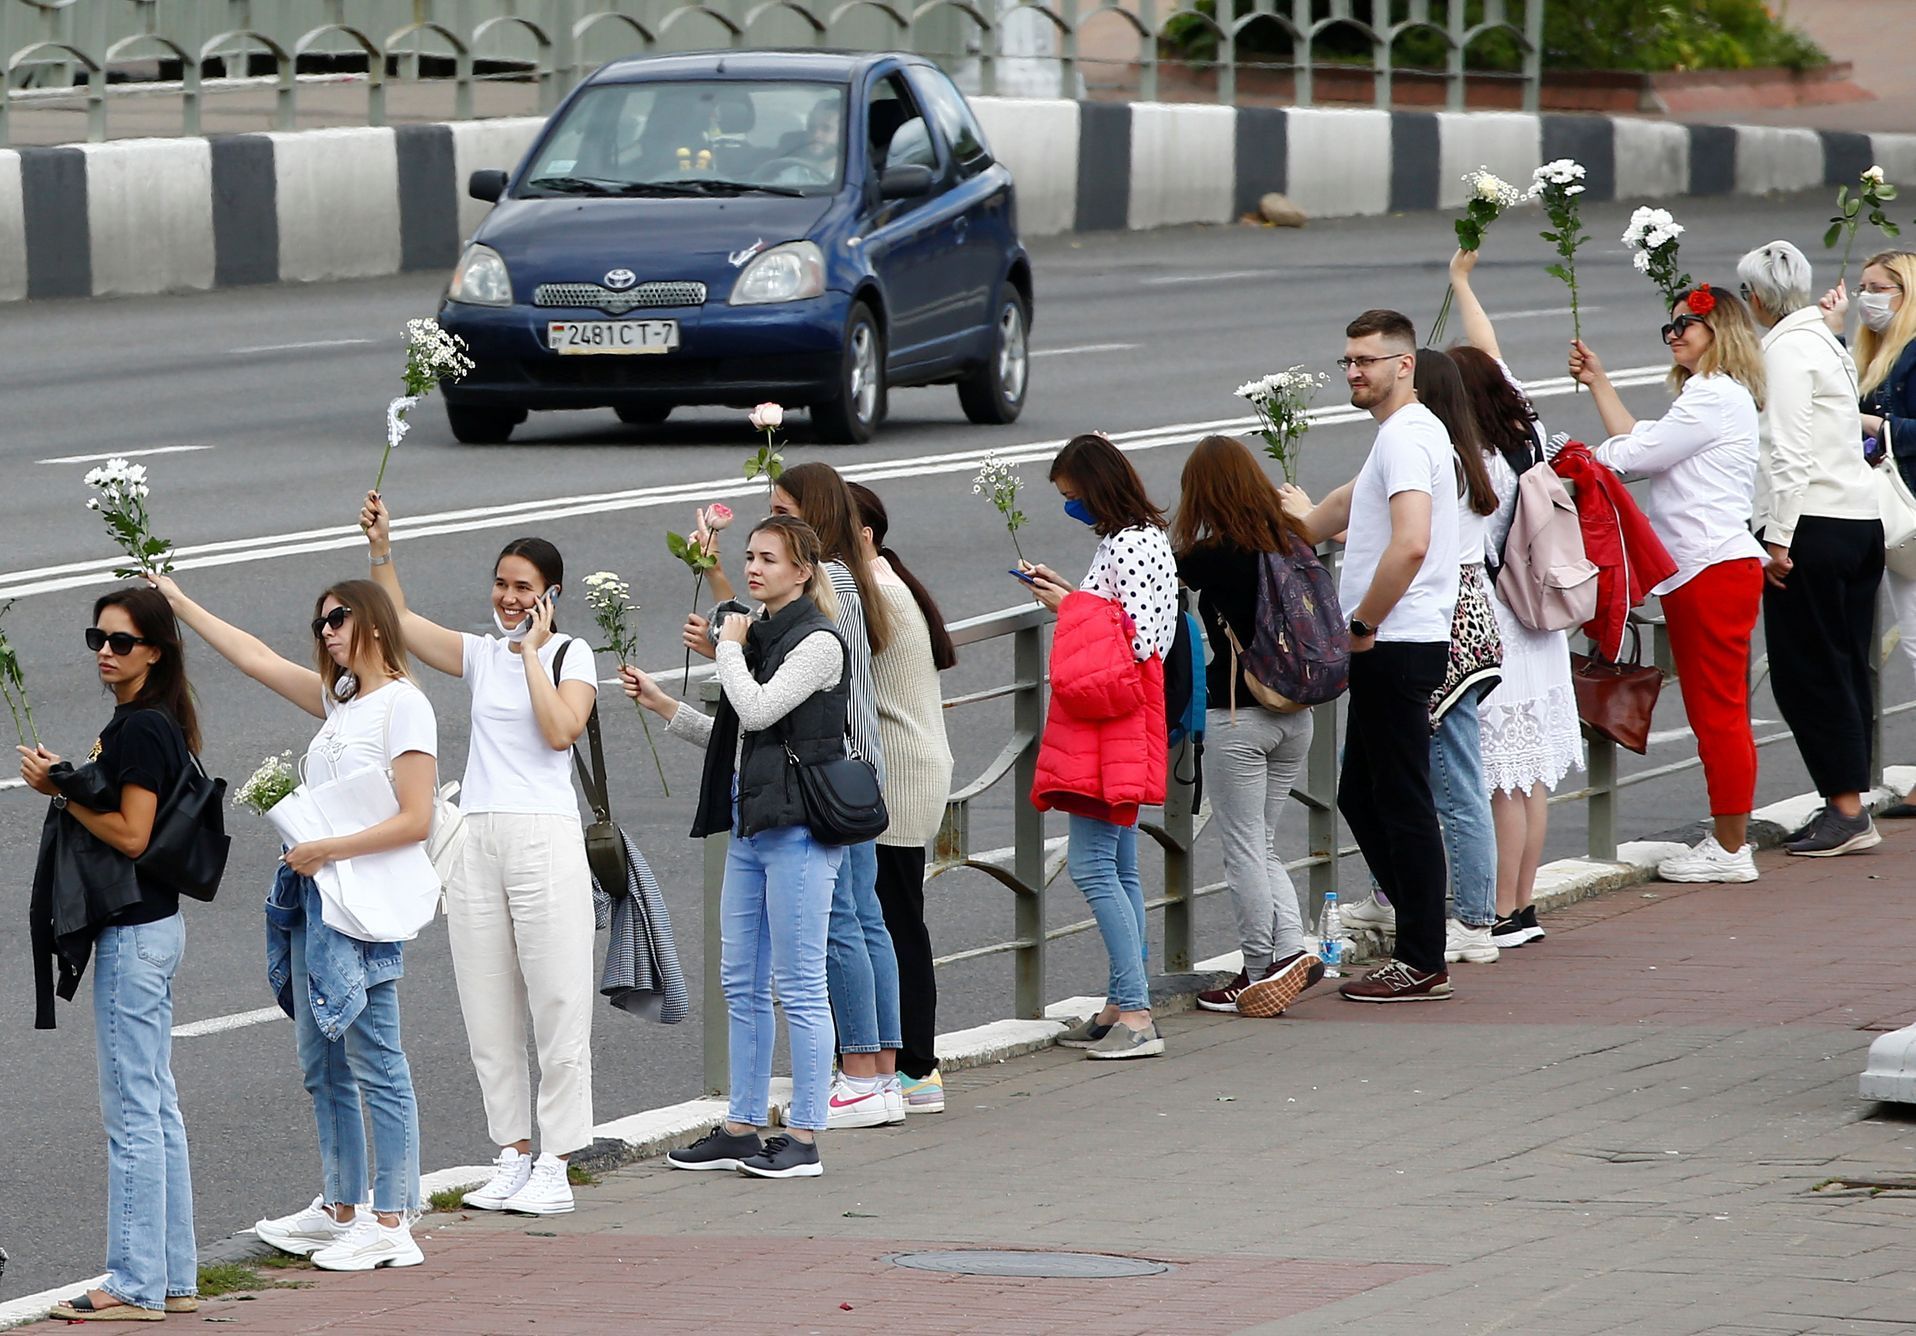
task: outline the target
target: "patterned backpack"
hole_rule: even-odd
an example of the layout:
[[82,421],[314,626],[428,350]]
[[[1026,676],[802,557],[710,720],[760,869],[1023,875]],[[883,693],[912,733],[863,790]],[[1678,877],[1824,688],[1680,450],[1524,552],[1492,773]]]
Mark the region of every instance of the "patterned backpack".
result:
[[1259,705],[1287,714],[1336,699],[1348,687],[1350,652],[1348,625],[1340,607],[1332,575],[1308,545],[1293,537],[1284,551],[1264,554],[1259,563],[1255,633],[1247,650],[1226,623],[1233,661],[1231,708],[1235,709],[1235,684],[1243,675]]

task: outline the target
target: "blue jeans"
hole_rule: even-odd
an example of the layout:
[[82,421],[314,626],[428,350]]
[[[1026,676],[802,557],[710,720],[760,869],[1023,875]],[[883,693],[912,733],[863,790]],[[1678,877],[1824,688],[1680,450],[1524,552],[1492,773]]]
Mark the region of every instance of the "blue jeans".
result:
[[323,1197],[326,1202],[356,1205],[365,1202],[368,1179],[366,1114],[370,1114],[373,1147],[372,1204],[376,1211],[396,1213],[420,1209],[418,1111],[409,1065],[401,1046],[397,979],[367,985],[365,1006],[339,1040],[327,1040],[313,1016],[306,962],[307,927],[303,915],[291,932],[292,995],[297,1050],[307,1090],[313,1102],[323,1177]]
[[832,897],[827,955],[828,990],[842,1053],[868,1053],[902,1047],[897,959],[876,891],[877,861],[874,841],[845,846]]
[[1146,1010],[1150,1005],[1146,960],[1146,919],[1137,859],[1136,825],[1122,826],[1087,816],[1069,815],[1067,871],[1091,907],[1109,957],[1110,969],[1106,999],[1122,1011]]
[[1496,842],[1481,754],[1479,698],[1470,692],[1443,716],[1430,746],[1430,781],[1447,855],[1455,917],[1468,926],[1481,927],[1495,923]]
[[178,914],[156,922],[102,928],[95,942],[93,988],[102,1118],[109,1141],[107,1215],[107,1277],[100,1288],[122,1303],[159,1310],[167,1297],[197,1293],[197,1261],[188,1144],[171,1069],[172,981],[184,953],[185,922]]
[[834,1034],[826,977],[827,939],[835,879],[847,850],[817,843],[804,826],[776,828],[730,839],[721,894],[721,980],[729,1021],[729,1120],[749,1126],[766,1126],[776,1033],[772,999],[774,983],[786,1017],[792,1058],[794,1094],[787,1125],[818,1131],[826,1128]]

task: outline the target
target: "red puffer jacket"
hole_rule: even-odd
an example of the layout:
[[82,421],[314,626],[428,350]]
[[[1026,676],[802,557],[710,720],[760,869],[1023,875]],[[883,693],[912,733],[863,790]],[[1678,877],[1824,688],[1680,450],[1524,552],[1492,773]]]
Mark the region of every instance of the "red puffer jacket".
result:
[[1039,750],[1031,801],[1041,811],[1054,809],[1122,825],[1135,824],[1140,806],[1162,804],[1166,796],[1167,738],[1162,660],[1156,655],[1141,663],[1133,657],[1129,622],[1118,603],[1078,590],[1068,595],[1060,607],[1051,658],[1052,699]]

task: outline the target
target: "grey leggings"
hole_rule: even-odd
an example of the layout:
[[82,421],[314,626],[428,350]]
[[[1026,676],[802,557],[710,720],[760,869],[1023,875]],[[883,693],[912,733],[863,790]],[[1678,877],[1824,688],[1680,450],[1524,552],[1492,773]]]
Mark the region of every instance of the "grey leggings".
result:
[[1313,732],[1312,711],[1281,714],[1239,701],[1235,724],[1228,709],[1208,711],[1205,747],[1205,778],[1222,844],[1225,875],[1237,913],[1246,975],[1256,981],[1274,960],[1308,948],[1297,892],[1276,848],[1276,829],[1307,759]]

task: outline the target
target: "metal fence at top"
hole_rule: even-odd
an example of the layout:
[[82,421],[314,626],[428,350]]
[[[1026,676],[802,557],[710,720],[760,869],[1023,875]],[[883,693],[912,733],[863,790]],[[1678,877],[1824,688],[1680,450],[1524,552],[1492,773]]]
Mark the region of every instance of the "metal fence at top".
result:
[[[1086,67],[1102,73],[1096,92],[1151,101],[1171,92],[1160,71],[1199,67],[1201,82],[1181,91],[1230,103],[1240,96],[1240,75],[1253,70],[1282,75],[1284,99],[1310,106],[1330,71],[1368,81],[1375,106],[1392,106],[1395,77],[1410,72],[1400,49],[1407,40],[1442,53],[1442,66],[1418,65],[1416,73],[1443,81],[1445,106],[1464,106],[1466,58],[1492,41],[1519,52],[1522,106],[1537,106],[1544,0],[607,0],[0,0],[0,146],[9,142],[9,117],[31,107],[61,103],[84,108],[86,139],[108,138],[110,112],[132,97],[175,98],[183,134],[200,134],[207,99],[222,93],[270,91],[272,128],[297,128],[302,94],[345,77],[365,84],[365,122],[386,124],[390,90],[450,85],[453,119],[496,113],[475,96],[491,82],[533,83],[541,112],[600,64],[621,55],[691,49],[763,47],[909,49],[940,59],[977,93],[1084,95]],[[1201,38],[1203,58],[1180,63],[1163,54],[1169,33]]]

